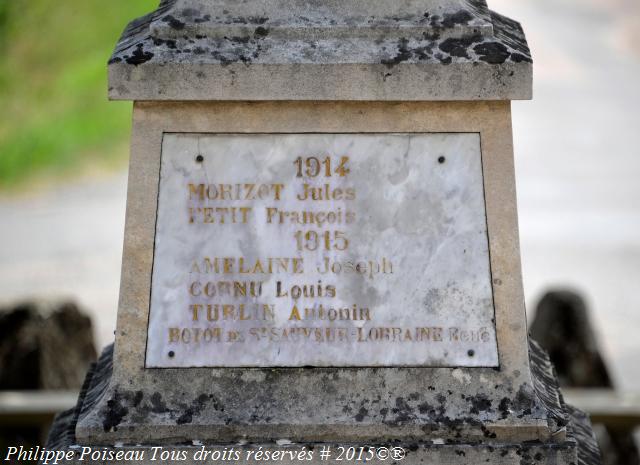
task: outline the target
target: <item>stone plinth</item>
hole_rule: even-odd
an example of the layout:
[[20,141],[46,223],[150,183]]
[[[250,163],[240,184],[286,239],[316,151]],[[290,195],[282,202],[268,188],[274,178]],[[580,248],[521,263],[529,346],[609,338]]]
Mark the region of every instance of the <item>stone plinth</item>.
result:
[[202,444],[215,450],[290,447],[318,451],[323,445],[363,447],[382,445],[402,447],[413,456],[412,462],[515,463],[521,460],[576,464],[582,443],[591,448],[588,421],[564,403],[545,355],[529,349],[520,266],[511,127],[510,100],[531,97],[531,59],[521,26],[488,10],[485,1],[444,0],[368,1],[164,1],[156,12],[133,22],[126,30],[110,62],[110,97],[135,100],[125,242],[115,347],[90,374],[77,408],[59,420],[50,444],[141,448],[160,446],[192,453]]
[[365,1],[360,0],[319,2],[298,1],[238,2],[230,0],[221,2],[164,1],[157,11],[130,24],[111,58],[109,93],[112,99],[141,100],[361,100],[366,101],[389,100],[504,100],[527,99],[531,97],[532,61],[522,29],[518,23],[490,11],[484,0],[427,1],[408,0],[391,2],[387,0]]

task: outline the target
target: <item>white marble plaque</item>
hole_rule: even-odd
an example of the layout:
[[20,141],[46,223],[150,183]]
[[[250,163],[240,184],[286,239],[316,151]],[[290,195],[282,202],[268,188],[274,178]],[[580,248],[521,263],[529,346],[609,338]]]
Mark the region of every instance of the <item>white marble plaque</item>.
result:
[[293,367],[307,366],[356,367],[371,366],[498,367],[498,362],[479,135],[475,133],[448,134],[337,134],[253,135],[165,134],[163,141],[146,360],[146,367]]

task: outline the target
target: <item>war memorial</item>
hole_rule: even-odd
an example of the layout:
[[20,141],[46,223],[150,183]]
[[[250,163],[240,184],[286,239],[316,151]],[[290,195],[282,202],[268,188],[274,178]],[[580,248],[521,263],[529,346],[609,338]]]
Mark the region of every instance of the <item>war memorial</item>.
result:
[[115,342],[89,372],[76,408],[57,417],[46,447],[73,453],[65,463],[278,463],[539,464],[597,464],[600,459],[587,416],[565,403],[546,354],[528,338],[520,262],[510,102],[532,98],[532,60],[521,24],[489,10],[484,0],[164,0],[155,12],[129,23],[109,62],[109,98],[133,101],[133,122],[121,286]]

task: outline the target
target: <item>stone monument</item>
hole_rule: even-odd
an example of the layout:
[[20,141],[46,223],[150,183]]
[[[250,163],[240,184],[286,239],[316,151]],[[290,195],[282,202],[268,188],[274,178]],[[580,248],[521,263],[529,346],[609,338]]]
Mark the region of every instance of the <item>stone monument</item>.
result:
[[597,463],[597,452],[586,416],[565,405],[546,355],[528,341],[519,254],[510,100],[531,98],[532,61],[521,25],[489,10],[484,0],[162,0],[158,10],[129,24],[109,63],[109,97],[134,102],[125,240],[116,339],[88,376],[76,409],[60,416],[51,434],[49,447],[89,454],[93,463],[120,463],[126,452],[142,453],[140,464],[162,459],[185,463],[231,460],[254,464],[258,456],[285,463],[358,461],[424,463]]

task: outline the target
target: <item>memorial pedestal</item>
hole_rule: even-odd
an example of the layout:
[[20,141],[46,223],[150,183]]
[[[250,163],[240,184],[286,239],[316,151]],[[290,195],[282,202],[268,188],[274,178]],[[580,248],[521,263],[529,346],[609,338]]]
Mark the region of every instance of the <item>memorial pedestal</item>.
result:
[[[536,394],[546,410],[560,426],[557,435],[550,441],[529,441],[521,443],[494,439],[494,434],[482,426],[480,411],[471,414],[466,422],[478,424],[485,437],[477,441],[447,440],[426,435],[404,440],[380,437],[374,440],[355,442],[319,442],[307,441],[294,443],[273,438],[269,441],[252,443],[246,441],[202,444],[198,440],[187,446],[181,441],[150,445],[78,446],[75,434],[78,419],[92,408],[105,391],[112,376],[113,346],[107,348],[94,368],[89,372],[76,409],[66,412],[58,417],[51,432],[47,446],[51,450],[74,451],[74,458],[63,463],[84,463],[88,460],[95,464],[113,465],[129,463],[152,464],[159,460],[188,464],[214,462],[255,463],[258,451],[282,454],[271,460],[283,463],[340,463],[344,461],[382,463],[470,463],[514,464],[559,463],[588,465],[601,463],[600,454],[588,417],[578,410],[564,403],[552,367],[546,354],[535,342],[530,344],[532,372]],[[444,407],[439,406],[442,429],[449,429],[456,435],[460,425],[447,418]],[[193,410],[188,408],[176,413],[183,417],[193,415]],[[506,402],[498,407],[504,416],[510,413]],[[114,420],[125,412],[113,407]],[[397,409],[410,408],[408,404]]]
[[307,1],[213,2],[177,0],[162,2],[158,11],[129,25],[110,63],[110,97],[135,100],[123,267],[115,347],[106,353],[88,380],[76,410],[60,418],[51,437],[50,446],[133,447],[149,452],[155,447],[196,452],[202,443],[210,450],[305,448],[319,461],[321,447],[403,447],[412,463],[542,462],[559,463],[596,462],[590,429],[584,416],[564,404],[546,357],[528,344],[519,255],[510,101],[531,97],[531,59],[520,25],[489,11],[483,1],[444,0],[311,2]]

